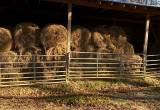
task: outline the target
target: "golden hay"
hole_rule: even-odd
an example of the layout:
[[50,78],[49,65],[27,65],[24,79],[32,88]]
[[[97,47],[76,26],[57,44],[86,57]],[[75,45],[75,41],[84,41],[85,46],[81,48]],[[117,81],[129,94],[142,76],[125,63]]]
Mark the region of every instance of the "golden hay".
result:
[[1,59],[0,60],[1,64],[0,65],[1,69],[0,73],[2,78],[6,78],[7,79],[3,79],[2,82],[9,81],[13,81],[20,80],[18,79],[22,76],[19,74],[15,74],[19,71],[16,67],[15,69],[15,63],[17,59],[17,54],[15,52],[9,51],[10,52],[6,52],[0,53]]
[[74,51],[78,51],[76,50],[83,51],[87,51],[88,45],[90,44],[91,38],[91,34],[90,30],[84,27],[78,26],[74,28],[72,32],[71,43],[71,50]]
[[[56,56],[51,56],[54,55],[65,55],[67,53],[67,35],[68,31],[67,30],[64,26],[60,25],[49,25],[47,26],[42,29],[40,39],[42,43],[43,47],[45,51],[46,57],[46,61],[65,61],[65,56],[64,57]],[[46,72],[42,75],[46,77],[50,76],[50,77],[54,75],[56,73],[53,71],[60,71],[61,69],[62,68],[58,68],[54,66],[61,66],[63,65],[64,67],[64,64],[58,63],[43,63],[44,68],[45,67],[43,71],[44,72]],[[49,66],[50,66],[50,68],[46,68]]]
[[16,26],[14,32],[14,37],[15,47],[18,51],[20,54],[21,55],[28,51],[33,51],[33,53],[36,53],[41,50],[36,46],[40,43],[36,41],[38,40],[36,39],[40,39],[38,37],[38,32],[39,28],[36,24],[27,22],[25,23],[21,23]]
[[[49,25],[43,28],[41,32],[40,39],[42,43],[43,47],[45,51],[45,53],[51,48],[56,48],[54,47],[58,48],[54,50],[57,50],[58,50],[59,47],[57,46],[61,44],[65,46],[66,47],[62,47],[66,49],[67,41],[67,30],[64,26],[60,25],[56,25],[52,24],[54,25]],[[56,53],[51,53],[54,54],[58,54],[58,52],[56,51]]]
[[[34,69],[33,71],[34,67],[33,66],[34,64],[30,62],[33,62],[33,55],[31,52],[25,52],[23,56],[19,55],[17,59],[17,62],[20,62],[16,64],[15,67],[19,67],[19,73],[22,73],[22,77],[23,75],[22,79],[22,81],[24,77],[25,78],[24,80],[34,79],[32,78],[27,79],[25,77],[33,77],[33,75]],[[35,63],[36,61],[37,60],[34,61]],[[23,74],[24,73],[26,74]]]
[[12,46],[12,41],[13,43],[11,33],[8,29],[2,28],[0,26],[0,52],[7,52],[11,50]]
[[122,67],[127,71],[125,72],[132,73],[136,73],[137,72],[139,74],[141,70],[142,64],[141,64],[143,60],[139,55],[122,55],[121,59],[122,57],[122,62],[124,62],[124,66]]
[[92,34],[92,38],[93,44],[97,49],[100,48],[106,48],[106,44],[104,42],[104,37],[100,34],[102,33],[97,32],[93,32]]

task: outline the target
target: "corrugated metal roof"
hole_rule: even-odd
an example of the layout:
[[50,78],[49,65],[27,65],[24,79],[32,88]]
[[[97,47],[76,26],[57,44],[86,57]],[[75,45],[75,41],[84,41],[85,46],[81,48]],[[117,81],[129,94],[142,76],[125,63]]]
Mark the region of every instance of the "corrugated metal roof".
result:
[[123,3],[135,5],[147,6],[154,7],[160,7],[160,0],[101,0],[104,1],[108,1],[112,2]]

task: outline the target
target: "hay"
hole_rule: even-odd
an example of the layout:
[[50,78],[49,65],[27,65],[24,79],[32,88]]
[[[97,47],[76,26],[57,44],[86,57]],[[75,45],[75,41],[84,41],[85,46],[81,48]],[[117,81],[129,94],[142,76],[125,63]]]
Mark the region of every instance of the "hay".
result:
[[[36,63],[36,59],[35,61],[33,61],[33,54],[30,52],[25,52],[23,56],[19,55],[16,61],[19,62],[14,66],[19,68],[19,71],[17,72],[22,73],[22,79],[20,80],[26,80],[24,81],[28,80],[32,80],[35,78],[32,76],[34,76],[33,71],[34,73],[34,68],[36,67],[33,66],[34,64],[30,62],[34,62]],[[24,78],[26,77],[32,77],[34,78]],[[24,73],[26,74],[23,74]]]
[[99,49],[100,48],[106,48],[106,44],[104,42],[104,37],[100,34],[102,33],[97,32],[93,32],[92,34],[92,38],[93,44],[95,47],[95,48]]
[[74,28],[72,32],[71,43],[71,50],[74,51],[83,51],[83,52],[87,51],[88,47],[89,43],[90,45],[91,38],[91,34],[90,30],[85,27],[78,26]]
[[138,73],[139,74],[141,70],[142,64],[141,64],[143,60],[139,55],[122,55],[121,59],[122,58],[123,65],[123,69],[128,73]]
[[132,44],[131,44],[127,41],[127,37],[125,36],[120,35],[118,38],[118,48],[121,52],[121,54],[128,55],[134,55],[134,49]]
[[7,52],[11,50],[12,46],[12,38],[11,33],[8,29],[2,28],[0,26],[0,52]]
[[40,42],[37,42],[37,39],[39,39],[38,36],[38,32],[39,28],[36,24],[32,23],[25,22],[27,23],[21,23],[16,26],[14,32],[14,37],[15,47],[17,51],[18,51],[20,55],[24,54],[25,52],[32,51],[34,54],[39,53],[37,52],[41,50],[36,46],[39,45]]
[[9,51],[10,52],[6,52],[0,53],[1,58],[0,59],[1,64],[0,62],[1,72],[0,70],[1,74],[0,72],[2,78],[3,78],[5,79],[1,80],[2,82],[11,81],[16,81],[20,79],[21,75],[20,74],[16,74],[18,71],[19,70],[14,67],[16,66],[14,66],[17,59],[17,54],[15,52]]
[[113,26],[109,27],[109,33],[112,37],[117,38],[121,35],[126,35],[125,31],[120,27],[118,26]]
[[[65,56],[64,57],[56,56],[52,56],[55,55],[65,55],[67,53],[67,30],[64,26],[60,25],[49,25],[47,26],[42,29],[40,38],[44,49],[45,51],[46,56],[47,54],[46,59],[46,61],[65,61]],[[53,71],[61,71],[61,68],[57,68],[56,66],[61,66],[63,65],[64,67],[64,64],[58,63],[43,63],[44,68],[43,72],[46,72],[42,75],[45,76],[47,80],[48,79],[47,77],[55,75],[55,72]],[[51,68],[46,68],[48,67],[53,67]],[[57,72],[56,74],[58,74]]]
[[[60,53],[58,51],[59,46],[58,48],[58,45],[62,44],[60,45],[64,45],[64,47],[62,46],[60,47],[64,48],[64,50],[66,50],[67,40],[67,30],[64,26],[60,25],[49,25],[45,27],[44,27],[41,32],[40,37],[40,39],[42,43],[44,49],[47,55],[47,51],[51,48],[57,48],[54,50],[57,50],[56,53],[52,53],[52,54],[56,54]],[[65,51],[64,51],[65,54],[66,51]],[[61,52],[61,49],[60,50]]]

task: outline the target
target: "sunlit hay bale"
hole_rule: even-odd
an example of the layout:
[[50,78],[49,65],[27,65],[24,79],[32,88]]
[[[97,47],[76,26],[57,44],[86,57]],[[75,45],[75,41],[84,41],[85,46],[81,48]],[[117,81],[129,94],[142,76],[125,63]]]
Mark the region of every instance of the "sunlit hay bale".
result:
[[17,74],[19,70],[19,69],[14,66],[17,59],[17,54],[15,52],[9,51],[7,52],[1,52],[0,55],[1,59],[0,57],[0,68],[1,68],[0,70],[1,78],[3,78],[1,81],[4,83],[8,84],[12,82],[12,81],[16,81],[20,80],[22,75],[21,74]]
[[64,26],[60,25],[56,25],[52,24],[54,25],[49,25],[43,28],[41,32],[40,39],[42,43],[43,47],[46,53],[50,48],[55,47],[57,48],[56,50],[58,51],[57,49],[58,49],[57,44],[58,45],[66,45],[67,43],[67,33],[68,33],[66,28]]
[[39,33],[39,28],[36,24],[27,22],[25,23],[21,23],[16,26],[14,32],[14,38],[15,48],[19,53],[21,55],[25,53],[26,52],[31,51],[36,54],[39,51],[41,50],[39,49],[38,46],[40,43],[41,42],[37,42],[37,39],[40,39],[38,35],[39,34],[38,31]]
[[132,55],[132,57],[130,59],[131,63],[132,73],[138,73],[138,74],[143,73],[142,69],[143,71],[142,66],[143,68],[142,61],[143,61],[142,57],[141,57],[138,55]]
[[113,41],[114,39],[110,37],[112,36],[108,35],[105,34],[104,37],[105,42],[107,46],[106,48],[108,49],[110,53],[116,53],[117,48],[116,41]]
[[12,42],[13,42],[12,38],[11,33],[8,29],[2,28],[0,26],[0,52],[7,52],[11,50],[12,46]]
[[88,45],[90,42],[91,38],[91,34],[90,30],[84,27],[78,26],[74,28],[73,28],[71,40],[71,50],[73,51],[77,51],[79,48],[81,52],[82,50],[84,52],[88,50],[86,49]]
[[138,55],[122,55],[123,68],[126,72],[127,73],[135,73],[140,74],[142,70],[141,66],[142,68],[142,63],[143,59]]
[[[102,53],[110,53],[110,51],[107,47],[107,42],[106,44],[105,39],[103,35],[104,34],[102,34],[98,32],[93,32],[92,35],[92,40],[94,47],[95,45],[96,52],[99,54],[96,54],[95,59],[96,63],[95,61],[96,64],[97,62],[96,58],[98,58],[98,63],[100,63],[98,66],[99,66],[99,71],[104,71],[105,70],[104,67],[106,67],[106,64],[101,64],[105,62],[103,59],[103,58],[107,58],[109,56],[105,56],[107,55]],[[98,65],[94,65],[96,66]]]
[[93,32],[92,35],[92,41],[96,49],[102,48],[106,48],[106,44],[104,42],[104,37],[100,34],[102,33],[97,32]]

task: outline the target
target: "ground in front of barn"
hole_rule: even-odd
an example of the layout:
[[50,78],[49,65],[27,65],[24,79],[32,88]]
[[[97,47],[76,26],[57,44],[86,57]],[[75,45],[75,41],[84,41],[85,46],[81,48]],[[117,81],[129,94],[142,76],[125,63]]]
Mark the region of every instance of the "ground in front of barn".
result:
[[0,88],[0,110],[160,110],[160,80],[158,80],[154,78],[147,78],[147,77],[143,79],[131,80],[111,80],[107,79],[99,80],[81,80],[71,81],[68,83],[61,84],[39,85],[32,86],[12,87],[6,87]]

